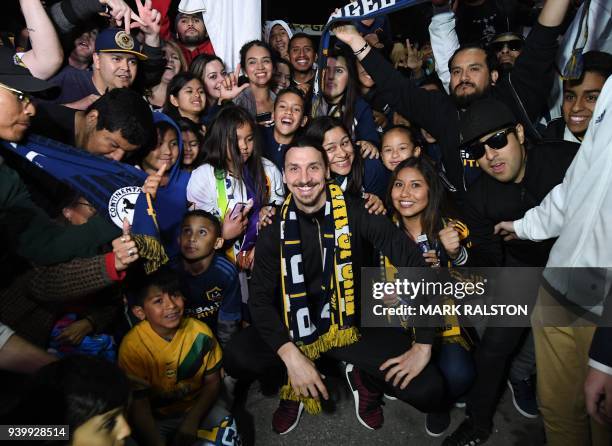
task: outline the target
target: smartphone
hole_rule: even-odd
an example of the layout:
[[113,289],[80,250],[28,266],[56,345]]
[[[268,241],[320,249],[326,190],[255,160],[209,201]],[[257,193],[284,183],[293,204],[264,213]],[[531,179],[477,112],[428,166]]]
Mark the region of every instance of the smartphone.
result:
[[270,112],[266,112],[268,113],[261,113],[256,115],[256,122],[259,124],[268,122],[272,120],[272,113]]
[[240,217],[247,204],[243,202],[237,202],[231,212],[230,217],[231,220],[235,220],[235,219]]

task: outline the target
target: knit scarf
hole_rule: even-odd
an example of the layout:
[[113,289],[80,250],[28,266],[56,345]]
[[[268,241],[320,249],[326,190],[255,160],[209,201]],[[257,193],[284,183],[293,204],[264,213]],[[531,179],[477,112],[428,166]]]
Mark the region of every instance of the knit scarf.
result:
[[[348,345],[358,341],[358,332],[355,326],[355,297],[350,232],[346,204],[340,186],[331,182],[327,187],[327,198],[324,209],[324,221],[322,228],[321,246],[323,267],[322,290],[323,297],[315,310],[320,317],[316,326],[310,313],[305,279],[303,275],[302,241],[300,236],[297,207],[291,193],[286,199],[281,208],[280,248],[281,256],[281,280],[284,310],[284,322],[293,341],[309,359],[316,360],[322,353],[334,348]],[[320,403],[314,399],[297,395],[288,382],[281,390],[280,397],[284,399],[303,402],[307,412],[313,414],[319,413],[321,409]]]
[[[454,315],[444,315],[444,326],[437,329],[438,335],[442,338],[444,343],[455,343],[459,344],[469,351],[470,345],[469,339],[463,336],[458,318]],[[398,270],[386,256],[381,251],[380,256],[381,281],[392,282],[397,278]],[[468,237],[469,233],[467,226],[458,220],[443,219],[443,225],[453,223],[459,230],[460,240],[464,240]],[[414,332],[413,328],[409,326],[406,318],[399,315],[400,325],[404,330]],[[391,219],[397,227],[401,227],[400,220],[395,214]],[[450,298],[444,299],[444,304],[450,305],[454,301]],[[453,263],[448,260],[446,267],[451,268]],[[438,245],[437,241],[432,241],[434,245]],[[390,319],[392,316],[386,316]]]

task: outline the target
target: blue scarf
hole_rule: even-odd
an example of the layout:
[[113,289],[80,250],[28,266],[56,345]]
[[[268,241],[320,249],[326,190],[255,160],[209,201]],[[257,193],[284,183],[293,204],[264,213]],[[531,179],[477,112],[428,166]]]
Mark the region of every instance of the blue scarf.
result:
[[[181,219],[186,209],[186,187],[189,176],[180,171],[180,162],[175,163],[171,171],[168,185],[158,191],[155,208],[150,195],[141,193],[141,187],[148,176],[145,172],[133,166],[105,158],[38,135],[29,135],[27,139],[17,144],[4,141],[2,143],[6,148],[25,158],[83,196],[96,208],[98,212],[120,228],[125,217],[132,224],[132,233],[138,247],[139,255],[145,260],[145,270],[150,273],[169,260],[162,243],[172,246],[177,245],[176,236]],[[154,122],[167,121],[177,128],[180,148],[182,148],[180,131],[174,122],[161,113],[154,113]]]

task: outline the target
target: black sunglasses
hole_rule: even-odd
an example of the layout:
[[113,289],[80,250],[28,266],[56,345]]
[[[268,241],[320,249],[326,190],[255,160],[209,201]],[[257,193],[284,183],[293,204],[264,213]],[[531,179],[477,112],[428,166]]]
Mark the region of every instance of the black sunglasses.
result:
[[490,44],[490,48],[494,53],[501,52],[506,45],[510,51],[519,51],[523,48],[524,44],[522,40],[512,40],[508,41],[494,42]]
[[467,147],[467,151],[471,159],[477,160],[486,154],[485,145],[495,150],[498,150],[505,147],[508,143],[507,135],[510,133],[515,133],[516,129],[513,127],[509,127],[498,132],[488,138],[484,141],[476,141],[468,146]]

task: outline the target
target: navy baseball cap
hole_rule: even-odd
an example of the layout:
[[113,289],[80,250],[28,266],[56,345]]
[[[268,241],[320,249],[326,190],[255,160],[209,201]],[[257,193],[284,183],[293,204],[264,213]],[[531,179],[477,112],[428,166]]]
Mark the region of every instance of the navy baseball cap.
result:
[[95,52],[112,53],[119,52],[133,54],[140,60],[145,60],[149,57],[138,51],[136,43],[133,37],[122,29],[118,28],[107,28],[101,31],[100,31],[96,38],[95,47]]
[[47,98],[51,98],[58,95],[61,88],[44,80],[34,77],[21,61],[15,51],[7,47],[0,47],[0,83],[11,88],[27,93]]

